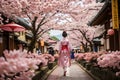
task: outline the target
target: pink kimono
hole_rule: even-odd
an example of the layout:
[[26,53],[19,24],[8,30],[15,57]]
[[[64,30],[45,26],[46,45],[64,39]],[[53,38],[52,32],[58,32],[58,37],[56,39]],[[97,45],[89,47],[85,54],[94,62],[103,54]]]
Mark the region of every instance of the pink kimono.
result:
[[69,41],[65,38],[64,38],[60,41],[59,48],[59,52],[58,65],[62,67],[69,67],[71,64],[70,54],[71,48]]

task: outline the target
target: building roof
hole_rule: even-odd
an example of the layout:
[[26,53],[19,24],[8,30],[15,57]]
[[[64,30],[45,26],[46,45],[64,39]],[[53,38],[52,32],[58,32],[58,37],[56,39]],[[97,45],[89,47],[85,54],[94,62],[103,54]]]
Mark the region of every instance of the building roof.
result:
[[26,22],[28,21],[23,18],[17,17],[16,18],[15,22],[20,25],[25,27],[25,28],[29,30],[31,26],[28,24],[30,23]]
[[89,26],[92,26],[102,24],[101,22],[103,19],[104,17],[105,19],[106,12],[105,12],[107,7],[109,6],[109,1],[106,1],[101,9],[93,19],[89,22],[88,23]]
[[104,2],[106,0],[96,0],[96,2]]

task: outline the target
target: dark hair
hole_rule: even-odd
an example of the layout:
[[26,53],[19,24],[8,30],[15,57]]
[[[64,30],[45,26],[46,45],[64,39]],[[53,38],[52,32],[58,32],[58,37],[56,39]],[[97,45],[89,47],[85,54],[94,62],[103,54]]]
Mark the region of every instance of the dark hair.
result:
[[67,37],[67,35],[66,31],[63,31],[62,35],[63,37]]

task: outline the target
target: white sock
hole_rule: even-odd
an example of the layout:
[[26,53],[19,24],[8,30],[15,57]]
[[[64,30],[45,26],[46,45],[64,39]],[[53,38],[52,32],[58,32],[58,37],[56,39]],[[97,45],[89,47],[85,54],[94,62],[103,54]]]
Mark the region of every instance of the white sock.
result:
[[71,68],[67,67],[67,71],[66,76],[70,76],[70,69]]

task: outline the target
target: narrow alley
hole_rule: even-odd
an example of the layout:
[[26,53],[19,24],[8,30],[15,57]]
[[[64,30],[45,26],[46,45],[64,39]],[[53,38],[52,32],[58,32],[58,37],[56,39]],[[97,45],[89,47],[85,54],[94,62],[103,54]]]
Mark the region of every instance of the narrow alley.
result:
[[66,76],[63,76],[63,72],[62,68],[57,66],[57,68],[48,76],[47,80],[94,80],[90,75],[81,68],[77,62],[72,62],[72,65],[70,67],[68,71],[69,71]]
[[0,0],[0,80],[120,80],[120,0]]

